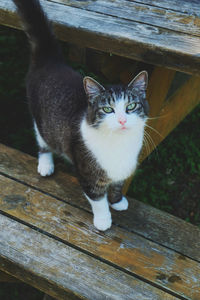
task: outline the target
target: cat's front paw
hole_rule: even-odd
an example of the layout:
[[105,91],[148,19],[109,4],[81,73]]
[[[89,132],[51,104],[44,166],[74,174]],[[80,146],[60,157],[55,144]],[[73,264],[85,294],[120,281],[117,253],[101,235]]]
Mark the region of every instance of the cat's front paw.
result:
[[128,208],[128,199],[127,201],[126,197],[123,196],[121,200],[121,201],[118,202],[113,204],[110,204],[111,207],[116,210],[119,211],[127,210]]
[[53,174],[54,172],[54,165],[51,164],[51,165],[38,164],[38,168],[37,169],[39,174],[44,177],[47,176],[49,176]]
[[112,224],[112,220],[111,216],[105,217],[100,217],[95,216],[93,221],[94,225],[98,230],[103,231],[104,231],[110,228]]
[[37,169],[38,173],[42,176],[49,176],[54,173],[54,164],[53,160],[52,155],[51,153],[42,153],[39,157],[38,167]]

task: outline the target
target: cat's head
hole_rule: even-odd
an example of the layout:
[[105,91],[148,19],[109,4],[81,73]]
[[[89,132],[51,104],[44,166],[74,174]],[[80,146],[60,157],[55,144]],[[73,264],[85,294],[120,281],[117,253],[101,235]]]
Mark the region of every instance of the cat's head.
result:
[[149,108],[148,103],[146,99],[146,91],[148,80],[148,75],[146,71],[143,71],[136,76],[127,86],[117,85],[118,86],[105,87],[103,86],[93,79],[89,77],[84,77],[84,86],[88,99],[88,105],[87,120],[90,125],[97,128],[101,127],[107,130],[116,131],[129,129],[133,128],[140,122],[145,123],[148,114]]

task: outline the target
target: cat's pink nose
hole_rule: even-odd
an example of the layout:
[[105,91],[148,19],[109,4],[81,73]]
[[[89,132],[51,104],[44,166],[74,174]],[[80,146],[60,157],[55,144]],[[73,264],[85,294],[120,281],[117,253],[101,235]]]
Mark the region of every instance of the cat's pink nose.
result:
[[121,118],[118,120],[121,125],[123,126],[127,121],[127,119],[125,118]]

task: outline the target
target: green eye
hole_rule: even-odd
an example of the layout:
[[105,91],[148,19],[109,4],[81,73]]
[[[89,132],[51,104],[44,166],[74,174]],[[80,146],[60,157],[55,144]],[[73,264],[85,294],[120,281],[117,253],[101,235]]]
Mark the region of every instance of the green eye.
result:
[[133,111],[137,106],[137,104],[136,103],[133,103],[129,104],[126,108],[127,112]]
[[109,107],[103,107],[102,110],[106,113],[112,113],[114,111],[113,108]]

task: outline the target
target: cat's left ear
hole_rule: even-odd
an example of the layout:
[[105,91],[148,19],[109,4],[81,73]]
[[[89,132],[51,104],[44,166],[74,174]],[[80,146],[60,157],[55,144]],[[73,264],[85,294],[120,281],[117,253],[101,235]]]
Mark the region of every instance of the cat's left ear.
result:
[[95,80],[93,78],[86,76],[83,80],[84,88],[86,93],[89,97],[90,98],[94,96],[99,94],[105,90],[105,88]]
[[144,92],[147,88],[148,82],[148,73],[145,71],[140,72],[128,85],[128,88],[132,89],[136,88],[142,91],[143,90]]

